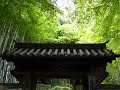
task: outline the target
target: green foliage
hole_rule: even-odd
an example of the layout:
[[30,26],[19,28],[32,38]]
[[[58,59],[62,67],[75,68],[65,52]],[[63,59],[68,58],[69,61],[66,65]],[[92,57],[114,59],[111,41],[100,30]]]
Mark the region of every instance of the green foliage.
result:
[[108,64],[107,67],[107,71],[109,72],[109,76],[103,81],[103,83],[110,84],[120,84],[120,80],[119,82],[120,78],[120,73],[119,75],[120,69],[120,58],[116,59],[118,60],[112,62],[112,64]]
[[[8,22],[9,20],[12,24],[11,25],[12,27],[15,26],[19,29],[17,40],[18,41],[24,41],[29,42],[27,41],[38,42],[45,42],[46,38],[53,35],[55,30],[56,30],[57,24],[57,20],[55,14],[53,12],[57,11],[56,10],[54,7],[54,5],[48,0],[35,0],[37,1],[31,0],[16,0],[10,1],[2,0],[0,4],[0,18],[1,16],[0,21],[2,27],[3,24],[3,27],[6,23],[10,23]],[[40,37],[39,39],[38,41],[38,37]],[[6,26],[8,26],[7,24]],[[2,30],[1,28],[0,30]]]
[[[118,54],[120,54],[120,44],[119,39],[120,41],[120,34],[119,36],[120,30],[120,23],[117,22],[120,21],[120,18],[117,16],[120,16],[120,4],[119,0],[104,0],[100,2],[99,1],[99,5],[94,7],[93,9],[95,12],[95,17],[96,25],[95,23],[96,28],[93,28],[94,32],[96,32],[94,35],[93,33],[93,39],[95,36],[95,39],[99,41],[96,42],[99,42],[107,40],[111,41],[107,44],[107,48]],[[109,76],[107,78],[103,83],[118,84],[120,84],[119,79],[120,74],[119,72],[120,64],[119,66],[120,61],[118,58],[117,60],[112,63],[113,64],[108,64],[107,69],[108,73],[109,71]],[[98,35],[96,36],[95,34],[96,34]]]
[[74,30],[76,29],[70,24],[66,24],[59,26],[57,32],[56,30],[56,35],[54,37],[50,38],[49,38],[47,42],[50,43],[75,43],[80,40],[79,39],[79,38],[77,34],[78,32],[78,30]]
[[65,87],[67,86],[62,87],[60,86],[56,86],[51,89],[48,90],[73,90],[69,87]]
[[[85,35],[81,37],[80,41],[81,39],[84,42],[83,40],[85,40],[85,44],[87,42],[103,42],[109,40],[109,43],[107,44],[107,48],[118,54],[120,54],[120,21],[120,1],[118,0],[75,0],[76,6],[77,6],[79,11],[81,11],[80,13],[78,12],[76,20],[81,23],[82,23],[82,27],[85,31]],[[120,84],[119,79],[120,74],[119,72],[120,64],[119,66],[120,60],[118,59],[115,61],[111,63],[113,64],[108,64],[107,69],[108,72],[110,73],[106,80],[102,83],[109,83]],[[84,27],[87,27],[86,30],[85,29]],[[81,22],[85,22],[83,23]],[[83,38],[85,39],[82,39]]]

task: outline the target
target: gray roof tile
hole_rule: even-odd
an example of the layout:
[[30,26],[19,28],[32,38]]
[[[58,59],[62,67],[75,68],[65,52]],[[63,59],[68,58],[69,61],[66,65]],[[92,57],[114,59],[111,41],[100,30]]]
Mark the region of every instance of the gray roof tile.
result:
[[19,56],[24,57],[48,57],[46,58],[52,57],[56,57],[54,58],[60,57],[64,58],[65,57],[70,58],[68,57],[77,58],[75,57],[80,58],[96,58],[98,57],[103,58],[105,57],[114,59],[116,56],[116,54],[115,54],[111,51],[107,49],[106,50],[106,45],[104,44],[43,44],[37,43],[39,44],[31,43],[16,43],[13,49],[14,50],[9,51],[6,53],[4,55],[9,58],[9,56],[15,57]]
[[60,55],[65,56],[87,56],[85,57],[94,56],[92,57],[97,56],[102,56],[100,57],[105,56],[110,56],[114,54],[110,51],[105,49],[101,50],[103,49],[96,49],[98,50],[94,49],[88,49],[90,50],[86,49],[85,50],[83,49],[40,49],[42,48],[34,49],[35,48],[30,49],[26,48],[28,49],[24,48],[17,48],[19,49],[14,49],[6,54],[7,56],[11,55],[16,56],[18,55],[23,56],[62,56]]

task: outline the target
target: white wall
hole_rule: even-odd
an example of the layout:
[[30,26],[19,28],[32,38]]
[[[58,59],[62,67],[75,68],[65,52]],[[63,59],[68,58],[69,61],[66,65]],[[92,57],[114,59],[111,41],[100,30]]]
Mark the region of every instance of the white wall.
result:
[[8,90],[6,86],[0,85],[0,90]]

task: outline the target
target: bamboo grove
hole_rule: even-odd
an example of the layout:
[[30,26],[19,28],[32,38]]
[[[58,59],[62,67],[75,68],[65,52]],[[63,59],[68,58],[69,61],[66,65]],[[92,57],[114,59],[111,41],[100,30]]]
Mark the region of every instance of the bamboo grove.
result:
[[[109,40],[109,43],[107,44],[107,48],[118,54],[120,54],[120,1],[118,0],[66,0],[64,1],[69,1],[73,3],[74,5],[73,7],[67,6],[62,11],[58,6],[57,2],[59,1],[57,0],[0,0],[0,53],[2,53],[7,50],[11,50],[11,49],[14,45],[13,39],[14,40],[18,42],[25,42],[46,43],[97,43],[104,42]],[[116,61],[115,61],[111,64],[108,63],[107,70],[110,74],[109,77],[102,83],[120,84],[120,80],[119,82],[120,76],[120,60],[118,57]],[[12,76],[9,77],[10,73],[9,71],[15,67],[12,63],[8,63],[4,61],[0,57],[0,82],[17,82],[17,80]],[[66,89],[64,90],[68,90],[70,89]]]

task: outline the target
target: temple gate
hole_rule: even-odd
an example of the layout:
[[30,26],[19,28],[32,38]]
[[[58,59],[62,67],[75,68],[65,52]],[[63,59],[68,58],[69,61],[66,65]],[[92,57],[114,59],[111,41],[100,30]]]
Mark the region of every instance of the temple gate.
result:
[[22,90],[36,90],[36,84],[38,80],[44,81],[47,83],[46,84],[51,82],[50,80],[51,78],[62,79],[70,79],[70,83],[74,86],[74,89],[76,86],[81,84],[83,88],[81,89],[84,90],[97,90],[97,85],[101,84],[104,79],[108,76],[108,72],[104,71],[106,70],[106,66],[108,62],[111,63],[115,58],[120,56],[120,55],[117,55],[111,51],[106,48],[106,43],[90,44],[52,44],[32,43],[17,43],[16,41],[14,48],[10,51],[4,52],[1,56],[9,62],[11,62],[12,61],[15,65],[15,69],[11,71],[11,74],[17,78],[22,85]]

